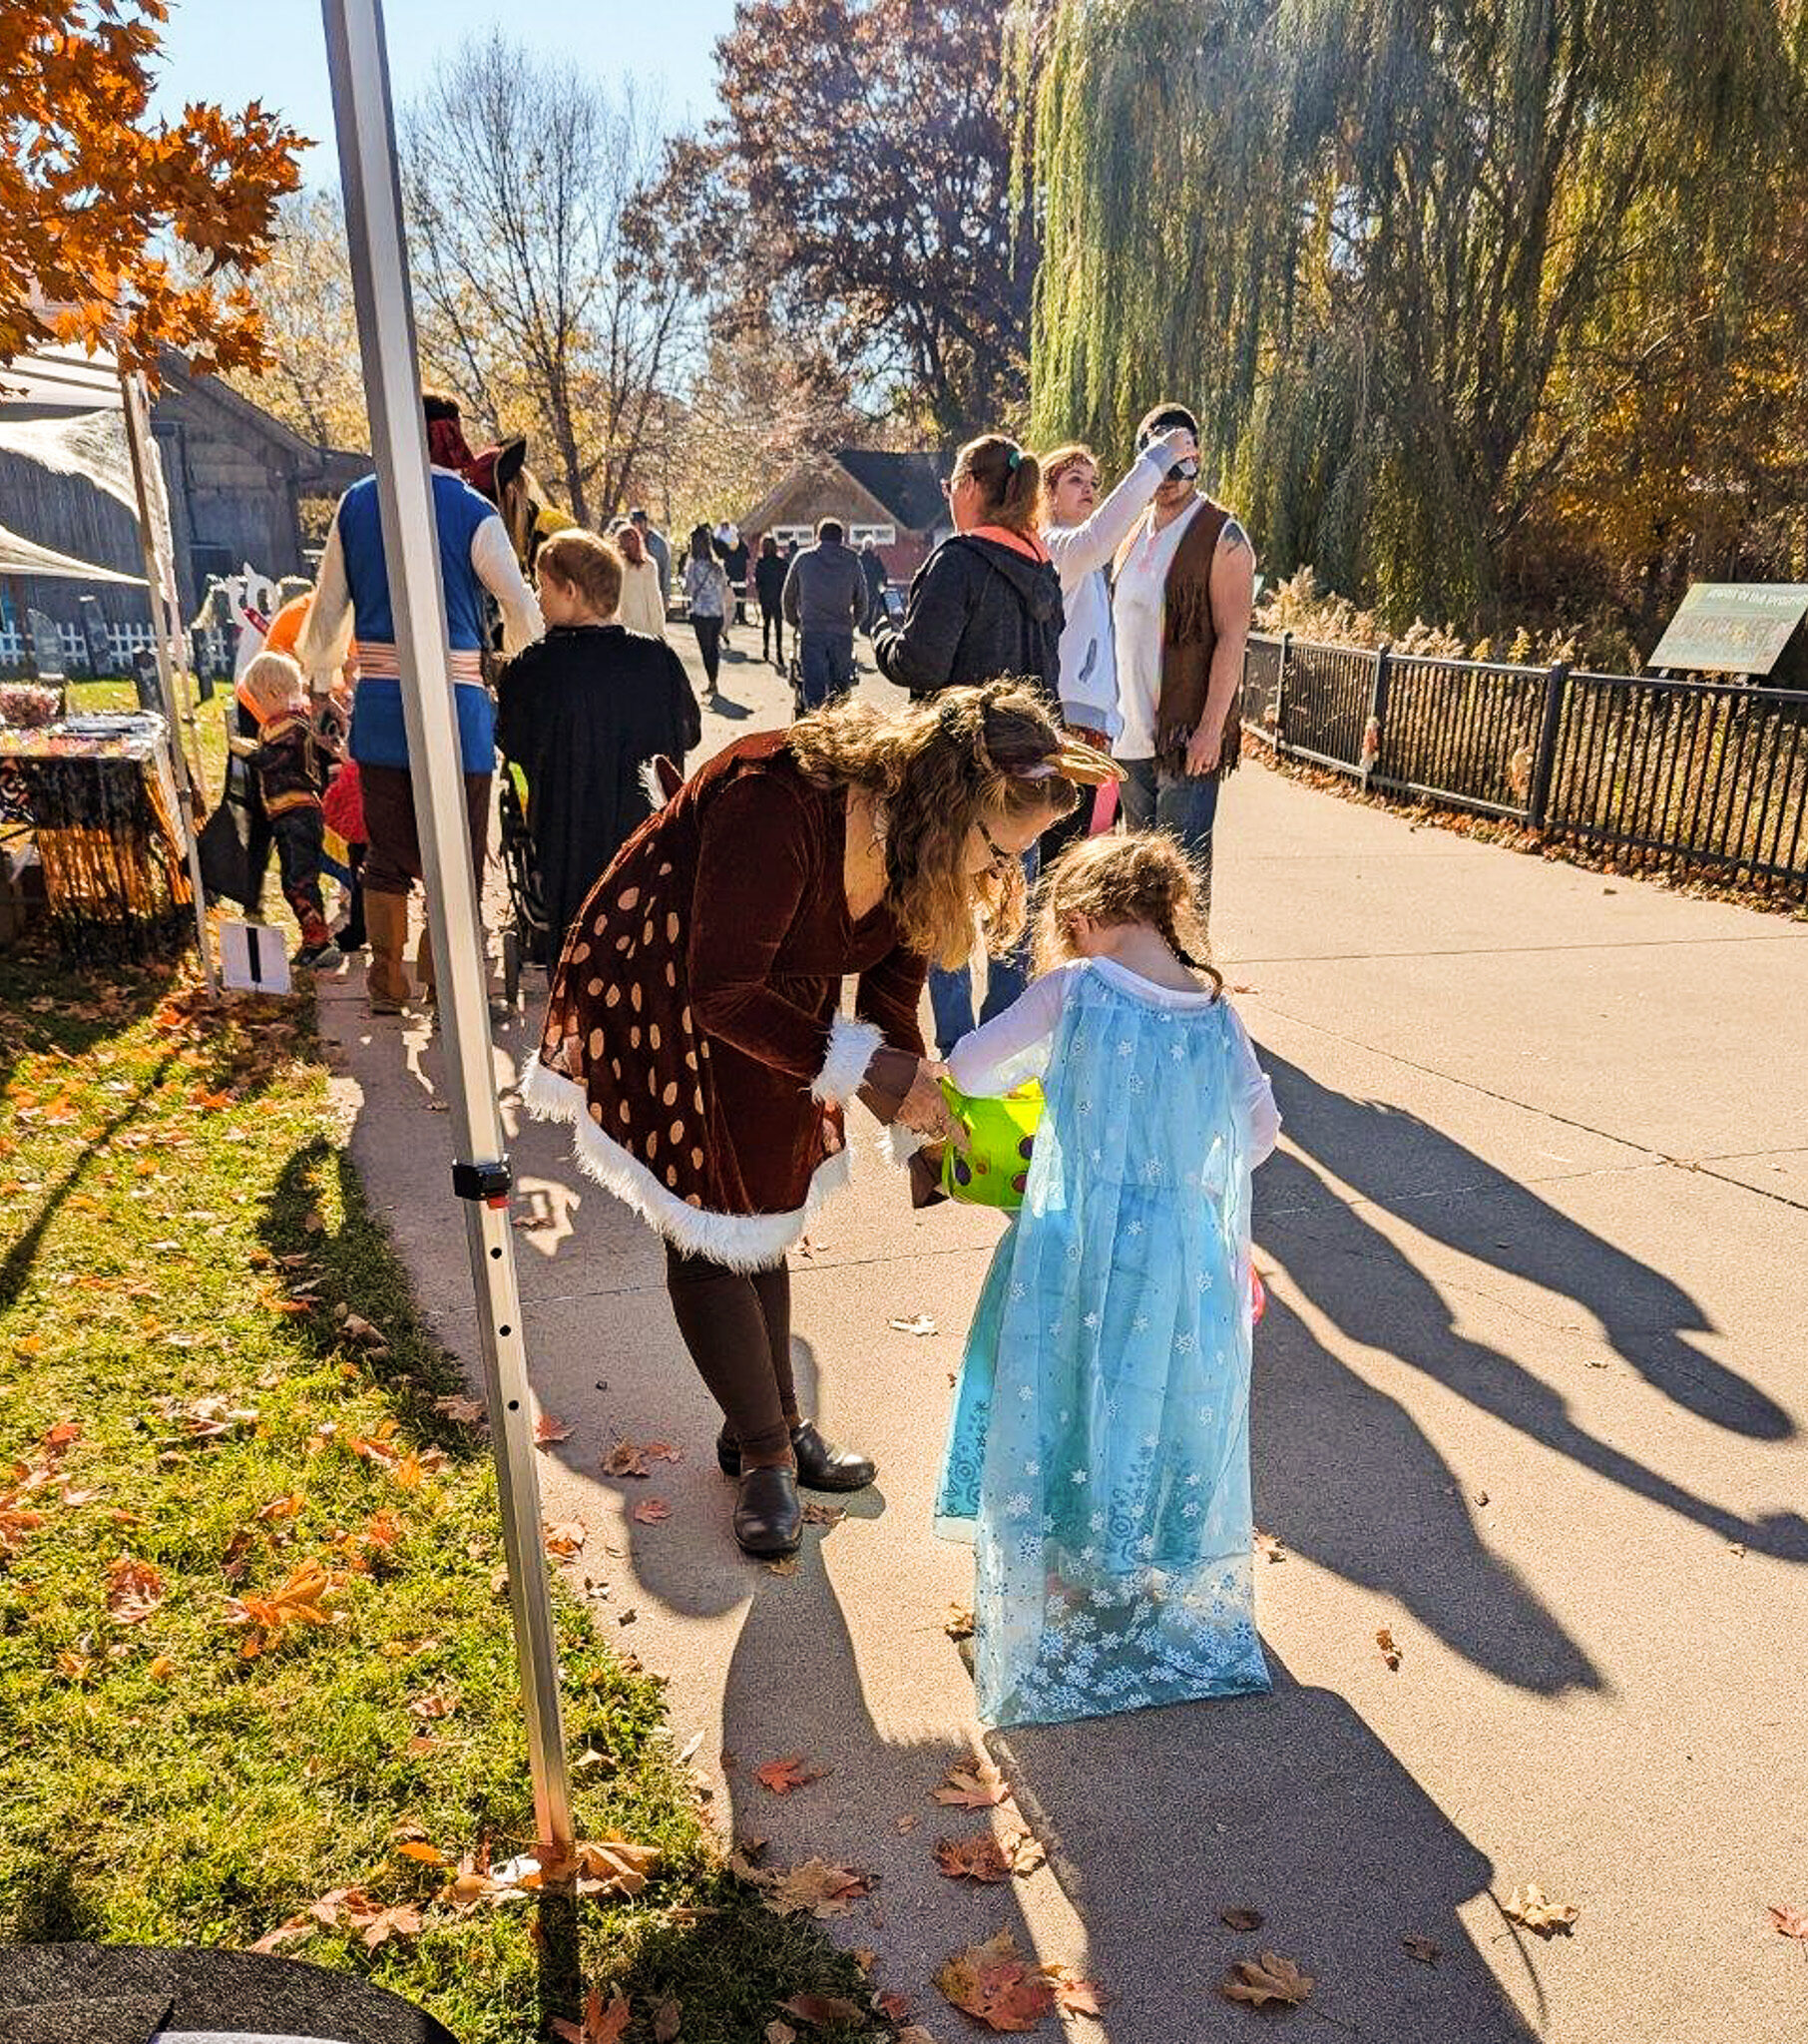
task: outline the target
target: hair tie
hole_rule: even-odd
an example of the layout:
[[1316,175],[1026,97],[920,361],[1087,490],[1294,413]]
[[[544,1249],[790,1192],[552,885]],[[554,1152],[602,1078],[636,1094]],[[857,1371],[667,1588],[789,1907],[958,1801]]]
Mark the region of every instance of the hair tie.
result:
[[1007,462],[1008,470],[1013,473],[1017,471],[1023,458],[1022,449],[1014,447],[1008,455]]

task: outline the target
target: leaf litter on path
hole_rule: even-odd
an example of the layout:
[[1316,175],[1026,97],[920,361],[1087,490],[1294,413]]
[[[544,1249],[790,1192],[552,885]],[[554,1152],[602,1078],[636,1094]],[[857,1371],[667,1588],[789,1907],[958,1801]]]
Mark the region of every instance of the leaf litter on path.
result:
[[1578,1905],[1567,1901],[1553,1901],[1537,1883],[1527,1882],[1515,1889],[1503,1907],[1508,1917],[1547,1939],[1561,1931],[1567,1935],[1581,1914]]
[[1774,1930],[1782,1936],[1804,1941],[1804,1957],[1808,1960],[1808,1910],[1794,1905],[1769,1905],[1769,1913]]
[[1008,1928],[986,1942],[952,1955],[935,1975],[935,1985],[950,2004],[998,2033],[1033,2031],[1056,2006],[1055,1987],[1041,1968],[1032,1965],[1019,1954],[1012,1932]]
[[892,1330],[920,1338],[927,1338],[939,1333],[938,1323],[927,1314],[919,1314],[912,1317],[894,1317],[888,1323]]
[[1313,1977],[1305,1974],[1290,1960],[1270,1950],[1262,1950],[1258,1960],[1238,1960],[1219,1983],[1219,1991],[1227,1999],[1258,2009],[1271,2002],[1286,2006],[1299,2006],[1310,1994],[1314,1985]]
[[992,1807],[1004,1802],[1011,1794],[1009,1785],[996,1766],[987,1761],[972,1761],[958,1765],[951,1769],[943,1785],[933,1791],[935,1799],[949,1806],[973,1809]]
[[755,1778],[763,1788],[774,1794],[783,1795],[823,1778],[829,1770],[817,1768],[802,1756],[794,1755],[766,1763],[755,1770]]

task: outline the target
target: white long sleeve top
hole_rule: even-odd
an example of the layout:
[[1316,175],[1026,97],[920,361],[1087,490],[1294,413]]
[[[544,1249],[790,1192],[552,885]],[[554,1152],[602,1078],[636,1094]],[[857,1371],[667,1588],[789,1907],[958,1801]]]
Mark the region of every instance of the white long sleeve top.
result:
[[1045,528],[1042,537],[1060,576],[1066,622],[1059,649],[1061,703],[1067,722],[1105,733],[1114,742],[1123,729],[1107,567],[1161,483],[1167,456],[1161,447],[1146,450],[1086,521],[1078,526]]
[[1157,985],[1114,960],[1098,958],[1074,960],[1037,979],[1011,1007],[961,1040],[947,1060],[953,1082],[963,1093],[977,1097],[995,1097],[1047,1072],[1053,1039],[1067,1000],[1086,972],[1099,972],[1139,999],[1169,1009],[1205,1008],[1222,1001],[1230,1018],[1239,1059],[1243,1101],[1250,1131],[1250,1166],[1260,1164],[1275,1148],[1281,1123],[1269,1079],[1261,1069],[1241,1019],[1223,998],[1205,991],[1184,992]]

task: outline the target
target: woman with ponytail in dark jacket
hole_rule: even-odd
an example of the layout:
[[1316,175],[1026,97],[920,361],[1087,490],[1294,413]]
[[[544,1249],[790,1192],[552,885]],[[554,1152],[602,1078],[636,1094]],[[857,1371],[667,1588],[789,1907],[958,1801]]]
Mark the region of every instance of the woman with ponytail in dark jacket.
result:
[[[878,629],[873,652],[881,673],[920,702],[954,686],[976,685],[1003,677],[1021,677],[1038,691],[1059,720],[1060,642],[1065,623],[1059,576],[1039,535],[1042,483],[1038,458],[1004,435],[986,434],[961,447],[945,491],[956,532],[933,552],[912,581],[903,623]],[[929,973],[929,993],[942,1055],[975,1027],[971,967],[937,968]],[[1023,994],[1028,976],[1027,955],[991,959],[986,997],[978,1022],[989,1021]],[[1024,858],[1026,879],[1033,883],[1040,866],[1034,845]]]
[[1028,678],[1059,707],[1059,645],[1064,623],[1059,577],[1039,536],[1042,476],[1036,456],[1004,436],[993,433],[962,446],[945,489],[956,532],[932,553],[912,582],[903,623],[879,628],[873,646],[880,672],[919,701],[952,686],[972,685],[1007,675]]

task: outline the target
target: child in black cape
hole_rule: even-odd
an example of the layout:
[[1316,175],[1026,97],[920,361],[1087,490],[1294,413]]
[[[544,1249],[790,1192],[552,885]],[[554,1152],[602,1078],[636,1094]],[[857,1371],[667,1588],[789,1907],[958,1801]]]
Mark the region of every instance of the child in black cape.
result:
[[505,667],[499,680],[498,745],[523,769],[528,783],[528,820],[549,928],[550,969],[587,894],[653,806],[642,769],[661,755],[679,763],[701,740],[700,712],[680,660],[667,643],[629,630],[614,620],[622,589],[623,562],[615,547],[590,532],[571,529],[545,541],[535,562],[546,636]]

